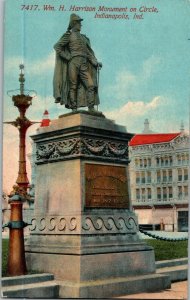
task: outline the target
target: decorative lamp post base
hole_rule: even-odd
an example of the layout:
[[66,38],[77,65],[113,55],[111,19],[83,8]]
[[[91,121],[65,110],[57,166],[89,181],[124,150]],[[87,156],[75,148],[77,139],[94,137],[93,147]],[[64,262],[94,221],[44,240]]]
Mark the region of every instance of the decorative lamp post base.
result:
[[23,228],[27,225],[24,221],[23,223],[22,214],[22,207],[23,205],[21,197],[19,195],[15,195],[11,198],[10,202],[11,210],[10,222],[6,225],[8,226],[10,230],[9,243],[9,249],[8,262],[7,271],[8,275],[14,276],[23,275],[27,273],[25,257],[24,243],[24,239]]

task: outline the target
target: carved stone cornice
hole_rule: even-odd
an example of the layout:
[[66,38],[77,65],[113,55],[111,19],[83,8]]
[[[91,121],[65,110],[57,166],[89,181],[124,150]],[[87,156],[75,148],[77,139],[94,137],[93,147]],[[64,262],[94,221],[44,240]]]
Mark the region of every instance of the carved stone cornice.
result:
[[128,162],[128,142],[121,142],[103,139],[80,137],[75,137],[77,138],[72,137],[72,138],[65,139],[61,141],[60,140],[43,143],[36,143],[36,163],[45,163],[54,161],[61,160],[69,159],[79,157],[98,158],[102,158],[104,159],[117,161]]
[[126,214],[121,213],[121,214],[117,213],[116,215],[93,215],[71,216],[39,216],[33,217],[31,221],[32,225],[29,227],[31,234],[49,234],[47,235],[56,234],[70,234],[68,235],[77,234],[85,234],[89,235],[98,234],[105,234],[132,233],[136,233],[138,230],[138,226],[137,219],[134,213],[130,213]]
[[136,218],[135,217],[131,215],[127,216],[94,216],[90,215],[92,216],[86,216],[82,223],[82,231],[88,233],[94,234],[98,232],[107,233],[133,233],[137,232],[137,227],[138,227]]

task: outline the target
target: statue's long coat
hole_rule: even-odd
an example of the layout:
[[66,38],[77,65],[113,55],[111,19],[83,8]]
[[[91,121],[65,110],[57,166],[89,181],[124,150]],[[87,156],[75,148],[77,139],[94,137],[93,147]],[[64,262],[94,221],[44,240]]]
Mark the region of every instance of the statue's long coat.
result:
[[[69,93],[69,84],[68,65],[68,61],[62,57],[57,53],[56,54],[55,67],[54,71],[53,86],[53,95],[55,99],[59,99],[61,105],[63,105],[64,104],[66,108],[71,108],[70,104]],[[87,99],[87,91],[85,87],[82,82],[79,81],[79,83],[77,89],[77,107],[84,107],[88,106]],[[91,74],[92,78],[95,88],[95,95],[94,104],[97,105],[99,104],[98,88],[97,75],[97,70],[89,61],[88,65],[90,74]],[[88,38],[84,35],[82,35],[84,38],[86,42],[88,48],[91,54],[95,57],[93,51],[90,46],[90,42]],[[61,49],[65,54],[66,57],[69,53],[68,45],[67,45]],[[64,38],[67,33],[68,36],[68,32],[64,34],[60,40]]]

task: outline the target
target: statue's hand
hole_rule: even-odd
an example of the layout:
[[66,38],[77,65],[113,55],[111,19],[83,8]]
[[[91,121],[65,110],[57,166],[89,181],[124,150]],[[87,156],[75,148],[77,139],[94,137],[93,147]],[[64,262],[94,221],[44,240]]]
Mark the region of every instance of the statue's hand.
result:
[[91,62],[94,67],[97,67],[98,65],[98,61],[95,59],[91,59]]
[[99,62],[98,61],[97,66],[100,70],[101,69],[103,65],[101,64],[103,63]]

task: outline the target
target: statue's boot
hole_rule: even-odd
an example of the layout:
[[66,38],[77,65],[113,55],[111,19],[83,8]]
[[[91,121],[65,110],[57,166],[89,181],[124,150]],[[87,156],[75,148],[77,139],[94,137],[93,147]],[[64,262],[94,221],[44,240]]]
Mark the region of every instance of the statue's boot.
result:
[[61,97],[57,97],[55,100],[55,103],[60,103],[61,99]]
[[89,88],[88,86],[87,96],[88,110],[92,112],[95,111],[94,106],[95,103],[94,98],[94,86],[90,86]]
[[72,112],[76,112],[77,110],[77,102],[76,97],[77,99],[76,94],[77,94],[76,89],[76,85],[73,85],[70,89],[70,100],[72,111]]

